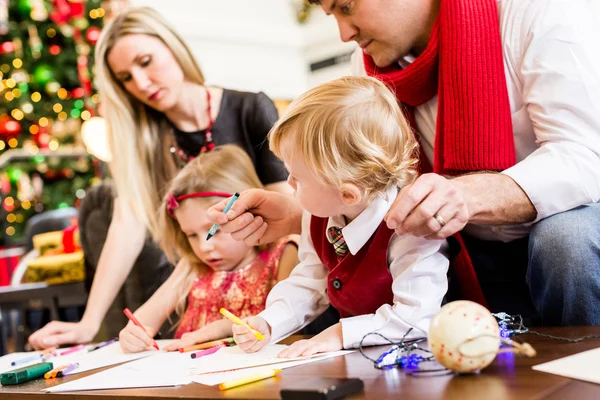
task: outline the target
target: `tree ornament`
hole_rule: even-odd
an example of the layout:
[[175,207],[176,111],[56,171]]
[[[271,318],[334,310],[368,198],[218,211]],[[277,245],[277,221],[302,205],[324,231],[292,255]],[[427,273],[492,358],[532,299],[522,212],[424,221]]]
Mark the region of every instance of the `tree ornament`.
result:
[[33,0],[18,0],[16,8],[23,18],[24,17],[29,17],[32,10],[33,4]]
[[28,30],[30,39],[29,42],[33,58],[40,58],[43,47],[42,43],[39,36],[36,26],[32,24],[33,25],[29,25]]
[[64,36],[69,38],[73,36],[74,28],[71,26],[67,24],[64,24],[59,26],[59,28],[63,36]]
[[22,169],[18,168],[11,168],[6,171],[8,175],[8,177],[11,183],[16,184],[18,183],[24,173]]
[[[10,41],[7,41],[0,44],[0,54],[9,54],[15,51],[15,46],[14,42]],[[0,2],[2,1],[4,0],[0,0]]]
[[11,190],[11,183],[7,173],[2,172],[4,173],[0,173],[0,192],[5,195],[9,194]]
[[24,54],[23,55],[23,50],[21,38],[16,37],[14,38],[13,38],[15,58],[17,58],[22,59]]
[[40,64],[34,69],[33,76],[33,80],[35,84],[41,85],[45,85],[54,80],[54,71],[50,65],[46,64]]
[[48,17],[48,12],[44,4],[44,0],[33,0],[32,5],[31,18],[35,21],[42,22],[40,21],[45,21]]
[[76,29],[83,30],[87,28],[88,28],[89,24],[88,20],[84,18],[76,18],[73,23]]
[[[23,92],[25,92],[29,90],[29,86],[28,88],[27,83],[29,80],[29,75],[25,70],[21,69],[17,69],[15,70],[14,70],[11,76],[14,81],[18,84],[19,84],[19,89]],[[21,87],[24,83],[27,87]]]
[[50,95],[55,95],[60,88],[60,84],[58,82],[54,81],[50,82],[48,82],[45,87],[46,92]]
[[503,343],[513,347],[513,349],[505,348],[501,351],[514,351],[530,357],[535,356],[535,351],[528,343],[521,344],[508,339],[501,339],[500,330],[495,317],[484,307],[474,302],[468,301],[455,301],[444,305],[431,321],[428,337],[429,346],[438,362],[454,372],[467,373],[481,370],[489,365],[500,351],[500,344]]
[[92,26],[87,29],[86,34],[86,39],[90,44],[95,45],[100,35],[101,31],[100,29],[94,26]]
[[21,130],[21,126],[19,122],[13,119],[7,115],[0,118],[0,137],[5,138],[19,137]]

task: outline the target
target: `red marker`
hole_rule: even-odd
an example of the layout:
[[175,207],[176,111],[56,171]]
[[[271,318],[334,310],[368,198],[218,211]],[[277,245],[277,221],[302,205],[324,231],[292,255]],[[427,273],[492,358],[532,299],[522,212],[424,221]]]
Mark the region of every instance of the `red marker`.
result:
[[[124,311],[125,315],[127,316],[129,320],[137,326],[141,328],[145,331],[144,327],[142,325],[135,317],[131,311],[127,308],[125,308]],[[158,350],[160,350],[156,342],[156,341],[153,340],[153,346]]]

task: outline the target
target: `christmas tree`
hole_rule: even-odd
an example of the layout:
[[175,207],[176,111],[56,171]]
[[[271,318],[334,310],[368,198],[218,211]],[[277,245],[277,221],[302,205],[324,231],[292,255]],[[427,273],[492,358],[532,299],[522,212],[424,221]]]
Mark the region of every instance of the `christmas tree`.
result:
[[106,12],[103,1],[95,0],[0,0],[0,217],[0,236],[7,242],[17,243],[23,234],[27,220],[32,216],[43,211],[74,205],[84,194],[84,190],[96,179],[93,159],[82,151],[79,135],[82,123],[93,116],[98,99],[92,84],[93,48],[99,36]]

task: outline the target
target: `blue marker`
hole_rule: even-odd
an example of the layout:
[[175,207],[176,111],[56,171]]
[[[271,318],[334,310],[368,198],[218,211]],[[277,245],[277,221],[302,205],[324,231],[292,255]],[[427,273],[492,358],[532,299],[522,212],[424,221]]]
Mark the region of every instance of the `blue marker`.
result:
[[[228,212],[232,206],[235,201],[239,198],[239,194],[237,191],[229,201],[223,211],[224,214]],[[215,235],[219,228],[219,224],[213,224],[209,232],[206,240],[208,240]]]
[[33,361],[37,361],[43,357],[43,355],[41,354],[36,354],[22,359],[11,362],[11,366],[15,366],[27,363]]

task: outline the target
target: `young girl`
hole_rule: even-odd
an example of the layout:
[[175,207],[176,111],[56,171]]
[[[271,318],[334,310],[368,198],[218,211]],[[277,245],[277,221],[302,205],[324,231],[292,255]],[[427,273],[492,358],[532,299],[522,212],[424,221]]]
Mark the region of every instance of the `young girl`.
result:
[[276,282],[286,278],[297,262],[297,247],[288,236],[265,248],[252,247],[233,239],[230,234],[218,232],[209,240],[205,240],[212,225],[206,215],[206,210],[221,199],[231,197],[233,192],[262,187],[249,157],[245,151],[234,145],[223,145],[210,152],[202,154],[183,168],[173,181],[161,205],[159,216],[161,246],[171,261],[177,265],[173,274],[135,314],[146,329],[140,328],[130,323],[120,332],[120,345],[125,352],[139,352],[152,345],[151,339],[174,310],[181,316],[174,338],[181,339],[165,349],[172,350],[198,342],[232,336],[231,322],[220,317],[219,308],[224,307],[242,318],[263,311],[267,295]]

